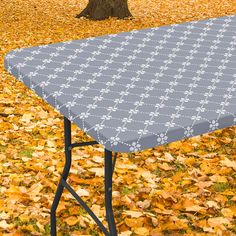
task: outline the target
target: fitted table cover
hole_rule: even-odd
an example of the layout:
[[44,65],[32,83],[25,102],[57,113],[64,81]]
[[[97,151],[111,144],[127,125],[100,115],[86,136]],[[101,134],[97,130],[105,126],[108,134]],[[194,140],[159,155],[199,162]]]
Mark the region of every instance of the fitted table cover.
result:
[[102,36],[13,50],[5,56],[5,68],[19,80],[41,97],[107,149],[116,152],[133,152],[194,136],[236,124],[236,15],[222,17],[152,28]]

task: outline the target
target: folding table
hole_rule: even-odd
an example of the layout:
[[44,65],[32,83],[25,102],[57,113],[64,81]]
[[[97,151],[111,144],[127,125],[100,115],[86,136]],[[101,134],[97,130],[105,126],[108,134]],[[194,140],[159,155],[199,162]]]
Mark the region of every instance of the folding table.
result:
[[[55,213],[64,188],[68,189],[94,220],[105,235],[117,235],[112,206],[112,178],[117,152],[135,152],[216,130],[236,124],[236,14],[222,17],[165,26],[132,31],[96,37],[12,50],[5,57],[5,68],[14,76],[64,115],[65,154],[66,161],[62,175],[51,210],[51,235],[56,235],[56,220]],[[71,164],[71,151],[73,147],[98,144],[104,145],[105,167],[105,197],[106,217],[108,222],[109,230],[105,227],[85,203],[66,182]],[[96,140],[91,142],[71,143],[71,121]]]

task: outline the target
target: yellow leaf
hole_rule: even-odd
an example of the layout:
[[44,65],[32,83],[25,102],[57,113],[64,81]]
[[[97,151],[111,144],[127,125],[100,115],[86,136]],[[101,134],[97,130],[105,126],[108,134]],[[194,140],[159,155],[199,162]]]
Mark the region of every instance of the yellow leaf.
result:
[[223,208],[221,211],[222,214],[226,217],[233,218],[233,216],[236,216],[236,206],[234,210],[234,208],[230,209],[232,208]]
[[14,113],[14,108],[12,107],[8,107],[4,109],[4,113],[6,114],[10,114]]
[[29,221],[30,220],[30,216],[25,214],[21,214],[19,217],[20,220],[23,221]]
[[184,153],[188,153],[192,151],[193,149],[192,145],[188,143],[184,142],[182,142],[182,145],[180,147],[181,151],[186,152]]
[[162,190],[158,190],[157,193],[158,194],[159,194],[165,199],[171,200],[175,202],[177,201],[175,197],[174,198],[174,194],[173,191]]
[[130,227],[133,228],[135,228],[142,227],[144,223],[143,218],[144,217],[139,217],[141,218],[132,219],[134,218],[126,218],[125,220],[125,224]]
[[194,226],[200,227],[201,228],[208,227],[208,225],[207,220],[204,219],[197,222],[194,222]]
[[43,110],[42,110],[36,114],[39,115],[40,118],[43,119],[47,118],[48,117],[48,113]]
[[40,231],[40,232],[44,232],[45,230],[44,225],[40,224],[42,223],[37,222],[36,224],[38,227]]
[[172,210],[162,209],[155,208],[153,209],[159,216],[159,214],[168,215],[173,215],[173,211]]
[[224,195],[233,196],[235,195],[235,192],[232,191],[228,189],[229,190],[226,190],[220,194]]
[[65,221],[69,226],[73,226],[74,225],[78,222],[78,218],[74,216],[69,216],[71,217],[66,218]]
[[173,230],[182,229],[186,229],[188,228],[188,224],[182,221],[175,222],[171,221],[168,221],[162,225],[162,229],[167,230]]
[[33,119],[33,117],[32,113],[26,113],[22,116],[21,121],[23,122],[28,123],[32,120],[30,119]]
[[25,230],[32,232],[34,231],[34,228],[32,224],[28,224],[30,225],[24,225],[23,224],[22,229]]
[[143,227],[139,227],[139,228],[134,229],[134,233],[138,234],[136,235],[140,235],[144,236],[149,235],[149,230],[147,228]]
[[161,163],[158,164],[159,168],[160,168],[166,171],[171,170],[175,169],[174,168],[170,166],[166,163],[160,164]]
[[212,175],[214,176],[210,176],[210,180],[214,182],[220,182],[227,183],[228,181],[226,177],[224,176],[216,175]]
[[143,215],[143,213],[142,212],[127,210],[129,211],[124,211],[123,214],[128,215],[129,215],[134,218],[137,218]]
[[186,207],[186,211],[200,212],[204,210],[205,210],[205,208],[198,205],[194,205],[192,206]]
[[216,201],[221,203],[222,205],[225,204],[226,201],[227,203],[228,199],[228,198],[220,194],[217,194],[215,197],[215,199]]
[[38,194],[44,187],[40,182],[36,182],[38,183],[33,184],[29,190],[29,192],[36,194]]
[[177,141],[173,142],[169,144],[168,145],[169,148],[172,149],[179,149],[180,148],[182,144],[181,141]]
[[118,235],[121,236],[130,236],[132,233],[132,231],[125,231],[123,232],[122,232]]

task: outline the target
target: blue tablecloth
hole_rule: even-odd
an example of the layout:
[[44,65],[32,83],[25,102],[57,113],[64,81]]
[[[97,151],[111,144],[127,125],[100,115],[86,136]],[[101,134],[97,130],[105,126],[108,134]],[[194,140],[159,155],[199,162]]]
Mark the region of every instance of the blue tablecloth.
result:
[[70,120],[109,150],[123,152],[133,152],[194,136],[236,124],[236,15],[222,17],[145,29],[78,40],[69,41],[53,44],[12,50],[5,57],[5,68],[19,80]]

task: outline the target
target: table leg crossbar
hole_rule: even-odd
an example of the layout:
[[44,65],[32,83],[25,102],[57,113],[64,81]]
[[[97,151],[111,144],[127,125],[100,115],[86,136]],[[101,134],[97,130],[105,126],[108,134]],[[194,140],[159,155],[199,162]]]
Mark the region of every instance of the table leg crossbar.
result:
[[105,200],[106,218],[108,223],[109,229],[109,233],[106,228],[98,218],[82,199],[71,187],[66,181],[70,171],[71,163],[72,149],[75,147],[85,146],[98,144],[98,142],[94,141],[78,143],[71,143],[71,122],[64,116],[64,131],[65,151],[65,155],[66,159],[65,164],[61,178],[59,182],[54,200],[51,209],[50,217],[51,223],[51,236],[56,236],[57,232],[56,231],[56,210],[58,206],[64,188],[66,188],[74,197],[79,203],[83,207],[96,223],[103,233],[107,236],[117,236],[117,232],[112,208],[112,177],[114,170],[117,157],[117,152],[114,156],[114,160],[112,160],[112,152],[106,149],[104,150],[105,158]]

